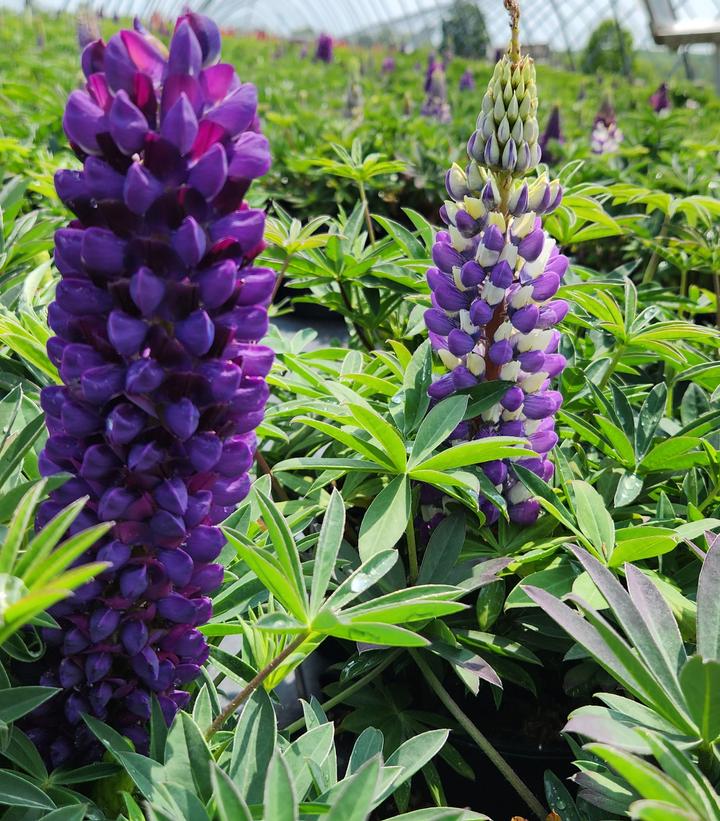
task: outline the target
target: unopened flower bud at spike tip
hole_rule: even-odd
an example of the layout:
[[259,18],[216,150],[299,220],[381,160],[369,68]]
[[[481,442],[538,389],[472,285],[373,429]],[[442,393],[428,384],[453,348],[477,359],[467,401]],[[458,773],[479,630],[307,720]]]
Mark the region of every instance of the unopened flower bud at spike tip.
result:
[[195,628],[210,619],[212,604],[207,594],[223,582],[224,568],[216,562],[225,541],[216,525],[248,493],[256,440],[252,432],[263,416],[273,351],[258,344],[267,326],[267,307],[274,284],[274,273],[251,262],[261,248],[265,215],[242,201],[252,180],[266,172],[270,161],[267,141],[259,133],[256,90],[238,79],[230,65],[218,64],[221,34],[209,18],[189,12],[178,19],[168,52],[139,25],[85,49],[82,60],[87,86],[70,94],[62,124],[83,165],[82,171],[60,171],[55,177],[59,196],[78,218],[55,234],[55,262],[61,276],[48,316],[52,332],[47,353],[57,363],[62,383],[40,392],[50,434],[38,463],[44,474],[71,473],[74,477],[52,492],[37,512],[38,527],[76,498],[90,497],[78,521],[84,528],[103,521],[114,523],[110,531],[80,557],[79,563],[105,561],[108,569],[50,610],[59,625],[60,639],[48,644],[43,677],[61,684],[51,710],[41,709],[23,719],[26,729],[43,737],[40,752],[53,765],[77,766],[101,757],[102,745],[89,743],[81,713],[94,714],[145,751],[152,695],[156,695],[168,722],[189,697],[180,687],[192,682],[209,655],[206,640]]

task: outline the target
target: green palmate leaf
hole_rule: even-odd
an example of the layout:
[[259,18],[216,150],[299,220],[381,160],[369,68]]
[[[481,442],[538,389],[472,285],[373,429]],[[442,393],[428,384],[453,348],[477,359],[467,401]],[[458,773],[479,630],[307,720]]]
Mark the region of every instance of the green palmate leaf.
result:
[[86,816],[87,805],[83,804],[76,804],[76,805],[59,808],[43,816],[39,821],[82,821]]
[[417,581],[419,585],[431,582],[440,583],[445,582],[453,569],[462,549],[465,539],[465,516],[455,515],[443,519],[433,532],[424,553]]
[[635,438],[635,450],[639,458],[643,458],[649,449],[659,423],[664,413],[667,394],[667,388],[665,383],[660,383],[653,388],[648,395],[639,413]]
[[232,751],[228,774],[248,803],[255,804],[262,800],[265,777],[275,750],[277,731],[275,713],[267,692],[262,688],[258,688],[249,698],[243,709],[234,732]]
[[590,744],[587,749],[607,763],[626,780],[635,791],[644,797],[662,801],[666,801],[676,806],[687,806],[692,804],[690,796],[665,774],[657,768],[635,755],[600,744]]
[[325,817],[327,821],[366,821],[375,803],[374,799],[380,776],[380,760],[379,756],[368,761],[350,778],[345,780],[335,794],[332,808]]
[[213,796],[218,817],[218,821],[252,821],[252,816],[241,794],[232,781],[221,768],[214,764],[211,770],[211,775],[213,790]]
[[[41,564],[43,560],[56,546],[70,525],[77,517],[87,501],[87,497],[81,497],[58,513],[30,542],[17,563],[15,567],[16,574],[21,577],[33,566]],[[44,481],[37,486],[44,488]]]
[[322,610],[337,611],[355,599],[374,585],[397,563],[398,557],[397,551],[391,549],[382,551],[374,555],[351,574],[341,583],[328,599]]
[[281,753],[277,751],[270,762],[267,772],[264,795],[264,817],[276,821],[298,821],[298,801],[288,767]]
[[383,733],[372,727],[366,727],[357,738],[354,744],[349,760],[347,774],[352,774],[373,757],[382,753],[384,740]]
[[468,396],[454,396],[446,399],[436,405],[425,418],[419,428],[412,449],[410,457],[410,468],[427,458],[439,445],[443,443],[462,420],[467,408]]
[[301,470],[340,470],[344,472],[352,471],[371,472],[377,470],[377,465],[369,460],[314,457],[289,458],[275,465],[273,472],[277,473],[282,471]]
[[684,471],[696,465],[706,464],[707,456],[702,447],[702,441],[699,437],[677,436],[659,443],[648,452],[641,462],[638,469],[642,472],[663,471]]
[[418,634],[397,625],[358,620],[335,616],[327,611],[322,611],[313,622],[313,630],[324,635],[363,643],[402,647],[419,647],[426,646],[429,642]]
[[36,417],[18,434],[4,451],[0,463],[0,489],[4,485],[18,467],[33,444],[43,431],[45,426],[44,414]]
[[720,588],[720,541],[716,541],[715,545],[707,552],[699,578],[697,594],[697,651],[704,659],[720,661],[720,596],[718,592]]
[[337,490],[333,490],[324,518],[317,544],[310,597],[310,613],[316,613],[321,605],[334,570],[337,556],[342,542],[345,523],[345,510],[342,497]]
[[448,730],[441,729],[424,732],[402,743],[386,760],[386,767],[401,767],[401,775],[393,781],[393,785],[384,793],[383,798],[396,789],[400,784],[405,782],[423,767],[442,749],[446,742],[449,734]]
[[59,692],[57,688],[37,686],[21,686],[0,690],[0,721],[4,723],[9,724],[27,714]]
[[283,753],[296,794],[301,797],[306,794],[313,782],[313,776],[309,765],[314,764],[317,768],[321,768],[333,749],[334,743],[334,728],[331,723],[327,722],[309,730],[291,743]]
[[12,518],[9,526],[5,534],[4,541],[0,549],[0,573],[11,573],[16,563],[16,558],[21,548],[35,508],[44,488],[44,483],[41,482],[31,488],[21,500]]
[[404,472],[407,465],[407,456],[404,442],[395,428],[372,409],[351,403],[348,407],[357,423],[377,441],[387,454],[391,462],[398,472]]
[[680,540],[677,534],[666,528],[647,526],[642,526],[618,530],[616,536],[616,546],[609,559],[608,566],[613,567],[619,567],[628,562],[634,562],[662,555],[673,550]]
[[575,494],[575,506],[577,522],[580,529],[596,550],[598,554],[606,559],[611,555],[615,542],[615,530],[612,518],[605,506],[603,499],[591,485],[581,481],[573,481],[571,485]]
[[546,483],[530,470],[520,465],[514,464],[513,470],[522,482],[540,502],[543,508],[549,512],[559,521],[572,531],[579,534],[573,515],[563,504],[558,497]]
[[415,351],[406,367],[403,384],[404,398],[403,416],[404,420],[404,431],[406,435],[412,432],[422,420],[429,405],[430,400],[427,390],[432,380],[432,358],[430,341],[426,340]]
[[518,607],[532,606],[534,600],[530,598],[524,588],[529,585],[540,589],[560,598],[571,592],[577,573],[570,565],[567,560],[563,561],[556,560],[557,564],[544,570],[529,574],[511,591],[505,602],[505,609],[507,610]]
[[628,468],[632,468],[635,464],[635,455],[633,445],[629,438],[618,426],[613,424],[610,420],[600,415],[595,414],[594,418],[598,428],[602,432],[617,454],[620,462]]
[[562,821],[582,821],[581,817],[570,794],[565,786],[555,774],[548,770],[544,773],[544,782],[545,792],[549,809],[559,815]]
[[328,435],[346,447],[375,462],[383,468],[393,470],[393,465],[390,459],[385,455],[381,449],[363,440],[351,433],[328,423],[308,417],[300,416],[295,419],[296,422],[301,422]]
[[[114,526],[114,522],[101,522],[68,538],[43,561],[33,562],[24,573],[23,579],[30,589],[49,582],[58,583],[57,574],[61,572],[85,552],[91,546]],[[47,545],[42,545],[41,554],[47,549]],[[44,529],[39,535],[43,537]]]
[[166,741],[164,758],[165,762],[165,774],[167,781],[185,785],[193,784],[196,791],[203,801],[207,802],[213,793],[210,775],[210,764],[212,757],[206,742],[201,732],[190,716],[186,712],[181,712],[170,728]]
[[532,457],[535,452],[519,446],[524,444],[525,440],[519,438],[498,436],[463,443],[450,448],[430,457],[417,465],[416,469],[429,470],[447,470],[499,459]]
[[710,659],[706,660],[699,655],[695,655],[688,660],[680,672],[680,684],[688,706],[689,713],[699,729],[701,738],[708,743],[714,742],[720,735],[720,661]]
[[38,810],[55,810],[55,804],[46,793],[29,780],[9,770],[0,769],[0,804],[15,807],[23,807]]
[[378,553],[395,546],[404,533],[411,514],[411,493],[410,482],[407,476],[398,476],[390,482],[372,502],[366,512],[360,527],[358,547],[361,558],[366,560]]
[[306,603],[304,599],[304,585],[302,595],[293,583],[294,579],[288,577],[284,569],[277,558],[269,552],[255,546],[251,543],[245,544],[242,536],[229,530],[224,530],[227,539],[235,548],[242,559],[258,577],[269,591],[275,596],[291,614],[300,621],[305,621],[307,616]]
[[619,479],[614,498],[614,503],[616,507],[622,507],[631,503],[638,497],[643,488],[644,482],[643,478],[634,473],[624,472]]
[[628,591],[633,603],[643,618],[656,643],[665,657],[670,669],[679,670],[686,661],[687,656],[681,634],[671,608],[660,590],[647,575],[634,566],[626,563],[625,569]]
[[256,490],[256,495],[269,536],[277,555],[280,564],[292,584],[297,597],[305,604],[306,596],[304,580],[299,557],[292,533],[285,519],[272,499],[260,490]]

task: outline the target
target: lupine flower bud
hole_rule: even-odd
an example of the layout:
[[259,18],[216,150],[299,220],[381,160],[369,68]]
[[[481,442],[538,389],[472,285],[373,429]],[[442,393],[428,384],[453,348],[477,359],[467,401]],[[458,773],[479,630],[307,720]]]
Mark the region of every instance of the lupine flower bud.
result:
[[[557,350],[561,336],[553,327],[567,315],[568,302],[555,298],[569,263],[543,228],[540,216],[557,208],[563,196],[559,184],[543,175],[529,182],[521,176],[539,161],[535,112],[537,106],[532,60],[518,56],[514,64],[507,54],[498,63],[485,98],[476,131],[468,145],[469,163],[465,171],[455,164],[446,175],[446,188],[451,199],[443,205],[443,218],[450,228],[437,234],[432,254],[435,267],[426,272],[433,306],[424,314],[431,341],[446,372],[431,385],[429,394],[435,402],[478,383],[500,379],[512,383],[497,404],[462,425],[448,439],[453,440],[503,435],[524,437],[538,456],[519,462],[547,481],[554,471],[547,454],[557,442],[553,417],[563,401],[560,392],[550,389],[550,381],[560,374],[567,362]],[[520,524],[532,524],[541,508],[510,468],[511,459],[483,465],[485,474],[506,499],[510,519]],[[422,517],[431,529],[442,511],[442,499],[433,497],[432,503],[421,504]],[[491,525],[500,514],[490,500],[480,496],[479,505]],[[519,168],[518,159],[526,141],[529,160]],[[500,197],[500,174],[506,197]]]
[[223,581],[223,567],[215,563],[224,543],[217,525],[247,493],[256,443],[253,431],[261,419],[268,392],[264,379],[272,364],[272,351],[256,343],[265,332],[274,273],[252,263],[263,247],[264,214],[242,202],[252,179],[266,172],[270,161],[267,142],[258,132],[256,88],[240,82],[230,65],[218,63],[221,39],[214,22],[190,12],[177,21],[169,52],[141,30],[119,32],[108,44],[92,43],[82,55],[88,86],[70,95],[64,118],[65,131],[84,166],[81,172],[58,171],[57,194],[79,218],[56,234],[56,262],[62,276],[48,321],[57,336],[48,341],[48,353],[58,365],[63,384],[41,391],[50,435],[39,463],[44,474],[63,472],[76,476],[53,492],[37,513],[38,528],[62,506],[86,494],[90,499],[75,525],[114,520],[113,530],[81,558],[107,562],[109,568],[51,611],[62,628],[43,659],[43,681],[63,688],[52,710],[39,710],[25,721],[29,731],[44,739],[40,749],[54,766],[87,762],[101,754],[79,719],[84,711],[104,720],[144,750],[152,693],[156,694],[168,722],[189,697],[180,687],[193,679],[209,655],[205,639],[194,628],[209,619],[212,605],[207,595]]
[[537,96],[534,64],[531,58],[524,56],[514,63],[509,53],[503,55],[496,66],[482,102],[482,108],[477,120],[476,131],[471,139],[470,157],[492,169],[523,174],[535,168],[540,161],[539,130],[536,117],[537,109]]

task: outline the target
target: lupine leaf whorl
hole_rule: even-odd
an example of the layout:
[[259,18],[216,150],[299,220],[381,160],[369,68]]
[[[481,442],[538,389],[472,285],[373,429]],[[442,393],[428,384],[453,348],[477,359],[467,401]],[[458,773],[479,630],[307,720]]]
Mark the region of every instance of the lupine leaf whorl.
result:
[[248,208],[243,199],[252,179],[264,175],[270,164],[268,142],[259,132],[256,87],[240,81],[231,65],[219,63],[220,32],[209,19],[188,12],[178,20],[169,50],[141,31],[125,31],[87,46],[81,58],[87,85],[69,96],[62,124],[84,170],[57,172],[56,192],[78,218],[55,234],[55,263],[62,276],[49,312],[49,356],[58,369],[63,384],[43,389],[41,399],[50,435],[39,463],[44,476],[66,471],[73,476],[40,507],[36,526],[41,527],[65,505],[83,496],[89,499],[73,528],[74,532],[100,521],[115,521],[109,536],[81,558],[109,562],[108,570],[51,610],[61,627],[43,631],[49,649],[40,663],[39,681],[63,690],[32,715],[25,727],[52,765],[87,761],[102,753],[80,718],[84,712],[106,721],[144,750],[152,696],[156,695],[168,723],[190,697],[181,687],[195,678],[209,655],[206,641],[197,628],[211,617],[210,593],[223,581],[223,566],[215,562],[225,542],[218,525],[247,493],[259,425],[268,394],[265,378],[274,358],[271,350],[256,343],[265,335],[275,272],[252,265],[263,246],[264,212]]
[[[537,455],[517,462],[547,480],[554,468],[547,455],[558,439],[554,431],[554,415],[563,399],[550,382],[565,368],[565,358],[558,351],[561,336],[554,326],[568,313],[568,303],[555,297],[569,263],[542,226],[541,216],[558,208],[562,198],[562,187],[542,174],[529,182],[521,178],[539,161],[535,115],[536,99],[532,63],[520,56],[517,38],[517,6],[515,0],[505,0],[513,12],[513,37],[508,54],[500,59],[480,117],[493,126],[482,152],[476,149],[484,135],[476,131],[468,145],[469,162],[465,170],[454,164],[445,177],[449,196],[439,212],[448,229],[437,233],[432,253],[434,266],[427,271],[432,307],[424,314],[431,342],[447,373],[430,385],[429,394],[435,401],[487,381],[500,380],[510,383],[499,402],[474,419],[463,421],[448,439],[458,441],[505,435],[525,437]],[[510,460],[482,464],[485,475],[506,500],[510,519],[528,525],[538,516],[539,506],[510,469]],[[423,519],[431,525],[437,521],[442,502],[430,492],[421,495]],[[498,509],[488,498],[480,496],[480,506],[490,524],[498,518]],[[515,156],[513,129],[526,145]],[[507,121],[508,129],[495,127]]]

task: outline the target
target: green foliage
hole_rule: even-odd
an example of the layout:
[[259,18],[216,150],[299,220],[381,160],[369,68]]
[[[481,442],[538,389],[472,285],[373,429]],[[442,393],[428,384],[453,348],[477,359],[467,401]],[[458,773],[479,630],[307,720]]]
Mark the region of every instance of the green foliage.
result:
[[484,16],[477,4],[466,0],[455,0],[448,10],[442,21],[442,35],[441,48],[461,57],[477,59],[484,55],[490,43]]
[[584,72],[590,74],[601,72],[623,73],[627,75],[632,72],[634,60],[634,46],[632,34],[614,19],[608,19],[601,22],[591,34],[586,45],[583,53],[581,65]]

